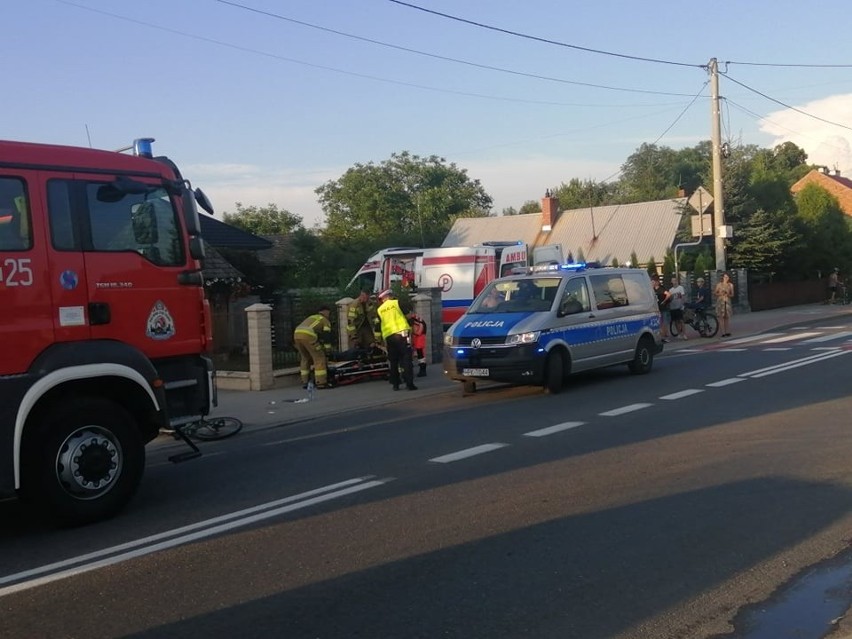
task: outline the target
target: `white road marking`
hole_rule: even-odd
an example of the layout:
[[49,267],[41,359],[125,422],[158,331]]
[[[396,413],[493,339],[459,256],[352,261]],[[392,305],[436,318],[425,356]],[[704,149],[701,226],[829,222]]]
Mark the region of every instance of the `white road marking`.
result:
[[715,388],[727,386],[733,384],[744,381],[746,380],[743,378],[729,378],[722,380],[706,384],[706,386]]
[[763,349],[766,352],[784,352],[792,350],[792,348],[790,347],[771,347]]
[[210,519],[101,550],[0,578],[0,584],[12,583],[71,566],[77,566],[51,575],[0,588],[0,597],[32,588],[187,543],[313,505],[379,486],[392,480],[388,479],[367,481],[368,476],[344,481]]
[[787,335],[771,339],[761,341],[760,343],[765,344],[772,344],[785,342],[802,339],[808,337],[820,335],[820,332],[806,332],[798,334]]
[[851,351],[835,350],[837,351],[822,352],[803,358],[739,374],[740,377],[758,378],[819,362],[850,352]]
[[617,416],[628,413],[640,410],[654,405],[650,403],[637,403],[618,408],[608,411],[599,414],[599,415],[608,417]]
[[741,352],[746,351],[749,349],[743,348],[722,348],[715,352]]
[[802,341],[803,344],[820,343],[837,339],[842,339],[847,337],[852,336],[852,331],[845,331],[813,338]]
[[485,453],[505,447],[509,445],[505,443],[489,443],[458,451],[434,458],[428,460],[437,463],[449,463],[474,456]]
[[685,390],[662,396],[658,399],[667,400],[674,400],[679,399],[697,394],[703,392],[703,389],[688,389]]
[[782,333],[763,333],[765,334],[755,335],[728,340],[726,339],[725,343],[732,344],[739,344],[761,340],[765,338],[769,338],[777,336],[782,335]]
[[810,350],[818,352],[823,351],[823,352],[828,351],[830,352],[840,350],[840,347],[829,347],[823,346],[825,347],[815,347],[810,349]]
[[550,435],[581,426],[585,424],[585,422],[566,422],[560,424],[524,433],[524,436],[533,437],[541,437]]

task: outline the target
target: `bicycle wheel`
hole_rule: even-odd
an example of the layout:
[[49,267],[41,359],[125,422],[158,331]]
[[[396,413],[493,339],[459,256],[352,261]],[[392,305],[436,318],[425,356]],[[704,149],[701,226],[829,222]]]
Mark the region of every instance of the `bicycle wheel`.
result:
[[713,337],[717,334],[719,326],[718,320],[714,314],[707,312],[703,319],[699,320],[702,336],[707,337]]
[[670,320],[669,327],[669,332],[672,337],[677,337],[679,334],[678,328],[675,321],[674,320]]
[[191,431],[191,437],[201,440],[214,440],[223,439],[234,435],[242,429],[243,424],[239,419],[232,417],[220,417],[218,418],[202,420],[196,429]]

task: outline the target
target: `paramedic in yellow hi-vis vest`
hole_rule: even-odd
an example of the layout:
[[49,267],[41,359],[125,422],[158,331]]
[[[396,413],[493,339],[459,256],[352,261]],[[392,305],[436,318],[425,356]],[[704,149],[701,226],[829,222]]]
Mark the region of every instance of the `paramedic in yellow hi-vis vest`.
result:
[[328,381],[327,358],[324,345],[331,342],[331,325],[329,319],[331,310],[328,305],[319,306],[318,312],[305,319],[294,331],[294,343],[300,355],[300,375],[303,386],[307,387],[310,377],[310,369],[313,364],[315,388],[328,388]]
[[402,376],[408,390],[418,390],[413,381],[412,348],[410,338],[410,326],[396,299],[392,299],[390,289],[385,289],[378,296],[380,303],[377,312],[381,322],[381,332],[386,344],[389,363],[389,376],[394,391],[399,390],[400,380],[400,365],[402,369]]

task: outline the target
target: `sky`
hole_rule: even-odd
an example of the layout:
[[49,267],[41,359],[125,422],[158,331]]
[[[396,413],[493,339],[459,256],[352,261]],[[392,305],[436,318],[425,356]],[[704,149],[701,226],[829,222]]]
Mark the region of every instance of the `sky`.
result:
[[712,3],[618,0],[575,3],[562,0],[37,0],[1,0],[0,15],[5,35],[0,39],[5,95],[0,106],[0,138],[111,149],[125,147],[138,137],[155,137],[154,152],[171,157],[194,186],[204,189],[220,216],[242,206],[276,205],[301,217],[308,228],[326,223],[315,190],[359,164],[379,164],[404,151],[421,157],[438,156],[479,182],[493,199],[492,213],[541,199],[546,190],[573,179],[617,179],[621,165],[643,142],[680,149],[710,138],[712,124],[708,61],[719,60],[722,140],[769,148],[790,140],[808,152],[808,160],[852,176],[852,39],[839,5],[783,0],[718,0]]

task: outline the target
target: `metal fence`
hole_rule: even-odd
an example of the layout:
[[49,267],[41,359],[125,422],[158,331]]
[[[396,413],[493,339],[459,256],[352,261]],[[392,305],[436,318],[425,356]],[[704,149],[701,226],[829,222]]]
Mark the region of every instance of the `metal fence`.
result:
[[249,371],[247,321],[245,309],[253,304],[261,302],[268,304],[271,308],[272,352],[273,366],[276,370],[298,366],[299,356],[293,344],[293,331],[305,318],[316,312],[319,305],[328,304],[333,310],[330,318],[332,323],[332,349],[339,350],[338,338],[336,304],[340,296],[336,289],[289,291],[269,300],[262,300],[258,296],[243,297],[212,310],[213,330],[213,357],[217,370]]

